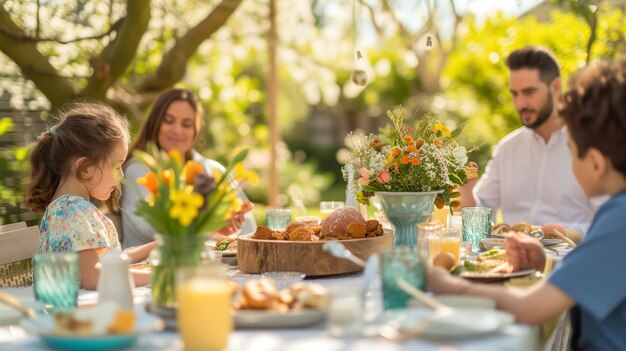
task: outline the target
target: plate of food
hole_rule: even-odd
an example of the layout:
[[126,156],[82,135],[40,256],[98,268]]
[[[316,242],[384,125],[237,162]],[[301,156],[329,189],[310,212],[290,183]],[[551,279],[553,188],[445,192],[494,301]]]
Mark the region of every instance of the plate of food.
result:
[[21,324],[28,332],[35,334],[46,344],[55,349],[72,351],[85,350],[94,350],[98,351],[118,349],[134,344],[140,334],[162,329],[162,323],[157,317],[145,313],[137,315],[132,311],[121,310],[114,302],[104,302],[90,308],[80,308],[67,312],[58,312],[53,315],[38,315],[32,318],[24,319]]
[[328,302],[328,293],[326,288],[320,284],[296,282],[284,290],[278,290],[272,280],[266,279],[254,279],[246,281],[235,299],[234,307],[236,311],[234,315],[234,323],[237,328],[295,328],[304,327],[320,323],[325,319]]
[[[520,232],[530,236],[532,231],[537,230],[545,229],[548,225],[544,226],[532,225],[526,222],[518,222],[511,226],[505,223],[499,223],[493,226],[492,229],[491,238],[498,239],[505,239],[505,234],[511,231],[516,232]],[[543,238],[539,239],[544,246],[549,246],[558,244],[564,242],[554,234],[547,232],[545,232]],[[569,229],[564,229],[562,230],[566,231]]]
[[431,310],[424,308],[409,308],[404,310],[390,311],[385,313],[385,324],[400,331],[411,331],[417,329],[423,329],[421,336],[429,338],[446,340],[482,336],[497,333],[506,327],[513,324],[515,319],[514,316],[509,313],[493,309],[465,309],[461,308],[455,309],[453,313],[449,314],[436,314]]
[[464,271],[460,273],[459,276],[469,280],[484,281],[496,281],[509,279],[511,278],[524,276],[532,274],[536,270],[526,270],[511,272],[507,264],[506,253],[502,248],[494,248],[478,255],[474,261],[465,260],[463,266]]
[[207,241],[206,244],[209,247],[214,251],[222,253],[222,257],[229,257],[237,255],[237,235],[228,235],[230,236],[225,236],[220,239],[216,241]]

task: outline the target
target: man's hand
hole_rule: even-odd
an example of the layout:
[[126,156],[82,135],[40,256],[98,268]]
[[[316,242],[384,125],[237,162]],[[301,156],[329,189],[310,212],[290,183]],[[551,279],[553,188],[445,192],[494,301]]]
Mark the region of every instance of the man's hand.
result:
[[244,200],[242,205],[242,209],[240,211],[234,212],[231,216],[229,225],[217,231],[218,234],[229,235],[236,232],[241,229],[245,221],[245,214],[250,211],[254,207],[252,203],[248,200]]
[[543,233],[551,233],[556,230],[563,234],[577,244],[579,244],[582,240],[582,235],[577,231],[573,229],[564,227],[563,225],[555,223],[547,223],[542,228]]
[[541,242],[525,234],[516,232],[506,234],[505,248],[508,261],[513,271],[528,269],[535,269],[539,271],[543,271],[546,261],[546,256]]

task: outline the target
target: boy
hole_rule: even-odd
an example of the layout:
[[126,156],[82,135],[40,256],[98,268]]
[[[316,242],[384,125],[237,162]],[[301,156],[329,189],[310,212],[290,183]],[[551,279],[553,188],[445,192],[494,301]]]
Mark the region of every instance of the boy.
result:
[[[568,144],[572,152],[572,169],[587,198],[605,194],[611,197],[597,212],[585,241],[567,256],[549,278],[524,291],[505,287],[474,284],[452,276],[437,266],[429,268],[428,287],[433,292],[477,295],[494,299],[500,309],[511,312],[521,323],[538,324],[555,317],[571,308],[573,333],[571,343],[573,349],[611,350],[615,349],[626,350],[626,338],[622,335],[626,327],[626,280],[619,278],[626,261],[623,251],[626,246],[626,159],[623,146],[626,139],[626,59],[616,62],[598,62],[586,68],[573,78],[559,113],[565,121],[569,132]],[[509,262],[514,270],[528,268],[543,269],[546,259],[541,245],[536,241],[517,233],[508,237],[506,246]]]

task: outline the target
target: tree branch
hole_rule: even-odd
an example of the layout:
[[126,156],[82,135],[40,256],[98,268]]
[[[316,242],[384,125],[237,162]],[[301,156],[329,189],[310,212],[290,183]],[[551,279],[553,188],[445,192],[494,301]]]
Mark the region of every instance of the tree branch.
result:
[[70,100],[75,96],[75,91],[73,86],[67,79],[60,77],[58,72],[50,63],[47,58],[38,51],[35,42],[25,42],[6,34],[6,32],[20,33],[24,33],[22,29],[15,24],[11,19],[4,6],[0,6],[0,46],[0,50],[16,63],[23,73],[25,77],[31,80],[37,87],[48,99],[52,105],[53,109],[58,107]]
[[109,30],[103,33],[85,37],[80,37],[64,40],[58,37],[42,37],[38,35],[38,29],[35,36],[31,36],[21,30],[17,31],[12,30],[5,28],[0,28],[0,32],[13,37],[22,41],[33,42],[55,42],[61,44],[68,44],[80,41],[89,40],[100,39],[109,35],[113,32],[119,29],[123,23],[124,18],[122,18],[113,24]]
[[192,28],[178,40],[172,48],[165,55],[156,73],[148,76],[141,82],[138,88],[138,92],[153,91],[159,91],[170,87],[183,78],[186,70],[187,62],[197,49],[202,42],[207,39],[226,22],[242,2],[242,0],[222,0],[208,15],[205,19]]
[[359,3],[363,6],[365,6],[369,13],[374,28],[376,33],[379,38],[382,38],[383,34],[382,30],[379,23],[377,22],[375,14],[375,9],[368,3],[363,0],[359,0]]
[[113,85],[118,78],[123,75],[135,56],[138,46],[143,35],[147,29],[150,18],[150,0],[127,0],[127,12],[126,17],[115,37],[102,51],[99,55],[91,59],[90,63],[94,71],[88,82],[87,86],[80,95],[99,98],[104,98],[108,88]]

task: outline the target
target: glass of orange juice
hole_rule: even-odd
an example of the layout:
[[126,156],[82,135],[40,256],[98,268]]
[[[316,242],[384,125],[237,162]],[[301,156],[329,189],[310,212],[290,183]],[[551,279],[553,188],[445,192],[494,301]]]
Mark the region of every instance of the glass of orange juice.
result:
[[320,202],[320,217],[322,222],[329,215],[334,211],[342,207],[344,207],[344,202],[342,201],[324,201]]
[[[220,264],[215,263],[194,267],[180,267],[176,273],[176,297],[178,305],[177,317],[178,329],[186,350],[222,350],[227,348],[229,335],[233,329],[233,320],[231,312],[231,289],[226,278],[225,271]],[[206,334],[210,331],[210,336]]]
[[455,257],[455,260],[457,267],[460,262],[460,245],[462,234],[462,228],[454,226],[456,227],[452,227],[442,228],[441,235],[441,247],[440,245],[441,252],[447,252],[451,254]]

